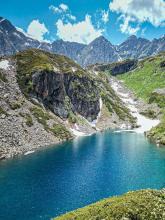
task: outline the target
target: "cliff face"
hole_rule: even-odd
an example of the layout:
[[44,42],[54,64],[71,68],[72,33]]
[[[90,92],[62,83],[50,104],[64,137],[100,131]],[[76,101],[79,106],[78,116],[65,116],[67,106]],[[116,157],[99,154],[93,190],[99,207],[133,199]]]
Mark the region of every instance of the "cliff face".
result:
[[55,55],[38,50],[29,50],[16,55],[17,65],[17,76],[20,87],[23,93],[28,97],[35,97],[44,104],[44,106],[60,117],[64,119],[68,118],[70,113],[76,114],[77,113],[86,118],[87,120],[92,121],[96,119],[98,114],[100,110],[100,105],[99,103],[100,95],[98,87],[96,85],[96,81],[83,69],[78,65],[68,58],[60,55]]
[[87,67],[90,69],[91,68],[95,70],[95,71],[108,72],[112,75],[114,76],[122,74],[130,71],[136,68],[137,66],[138,61],[136,60],[128,60],[130,59],[123,61],[114,63],[104,64],[98,64],[91,66]]
[[131,116],[129,111],[111,88],[108,80],[105,75],[96,75],[83,69],[70,59],[64,56],[56,55],[36,49],[32,49],[18,53],[11,57],[0,58],[0,137],[0,159],[11,157],[33,150],[37,149],[41,146],[51,145],[60,141],[68,139],[78,135],[85,135],[93,133],[97,130],[102,130],[108,128],[119,128],[124,124],[129,127],[134,126],[135,121]]
[[95,120],[100,110],[99,101],[99,95],[98,88],[94,89],[94,82],[89,79],[90,78],[76,76],[72,74],[59,73],[52,71],[51,72],[45,71],[41,71],[39,72],[35,72],[32,77],[33,91],[36,96],[43,101],[44,105],[51,109],[54,113],[62,118],[67,118],[70,112],[78,113],[90,121]]
[[33,103],[25,97],[20,88],[17,82],[17,78],[16,65],[15,61],[9,58],[5,58],[5,60],[0,61],[0,160],[3,159],[16,156],[16,155],[21,154],[38,149],[41,147],[55,144],[62,140],[68,139],[72,137],[72,135],[69,129],[69,126],[66,125],[64,121],[41,106],[37,105]]
[[22,91],[27,97],[31,98],[35,97],[46,107],[62,119],[66,119],[72,114],[76,115],[77,114],[82,116],[90,122],[97,119],[100,111],[101,111],[100,100],[104,102],[102,103],[107,107],[110,114],[116,114],[121,120],[126,121],[133,121],[130,117],[128,109],[124,108],[121,101],[110,87],[109,82],[105,76],[96,75],[83,69],[78,65],[68,58],[64,56],[56,55],[52,54],[39,50],[33,49],[16,54],[17,66],[17,77],[19,85]]

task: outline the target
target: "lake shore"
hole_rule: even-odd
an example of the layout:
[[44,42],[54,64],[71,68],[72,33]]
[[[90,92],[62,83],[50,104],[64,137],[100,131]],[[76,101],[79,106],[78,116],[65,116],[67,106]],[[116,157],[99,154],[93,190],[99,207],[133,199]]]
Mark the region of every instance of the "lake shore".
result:
[[[101,127],[100,124],[104,118],[105,116],[102,118],[104,107],[102,103],[102,100],[100,100],[100,108],[101,110],[98,115],[97,120],[93,121],[92,123],[88,122],[85,118],[82,118],[82,120],[86,121],[87,126],[83,127],[75,123],[70,128],[68,127],[72,135],[69,139],[70,141],[74,138],[76,138],[84,136],[88,136],[98,132],[101,132],[108,129],[113,129],[121,131],[130,131],[140,133],[144,133],[148,131],[154,126],[156,126],[159,122],[159,118],[158,120],[152,119],[150,119],[140,113],[143,109],[145,105],[141,101],[136,99],[133,94],[124,87],[121,82],[116,79],[112,77],[110,79],[110,83],[112,87],[116,93],[123,102],[125,106],[129,109],[132,116],[136,118],[137,120],[137,128],[132,129],[130,125],[123,123],[112,124],[112,120],[108,121],[104,122]],[[66,139],[60,140],[56,138],[52,138],[50,134],[49,136],[50,136],[46,141],[46,137],[41,144],[40,142],[42,141],[36,142],[37,141],[31,143],[34,143],[30,145],[27,147],[22,146],[14,147],[8,151],[9,150],[2,149],[0,150],[3,150],[3,154],[1,155],[0,160],[8,159],[11,158],[16,157],[20,155],[24,155],[26,156],[33,153],[38,150],[45,148],[48,146],[55,146],[68,140]],[[32,135],[31,140],[36,139],[36,136]],[[37,130],[41,129],[38,125]],[[38,138],[41,136],[38,132]],[[43,130],[41,130],[42,134]]]

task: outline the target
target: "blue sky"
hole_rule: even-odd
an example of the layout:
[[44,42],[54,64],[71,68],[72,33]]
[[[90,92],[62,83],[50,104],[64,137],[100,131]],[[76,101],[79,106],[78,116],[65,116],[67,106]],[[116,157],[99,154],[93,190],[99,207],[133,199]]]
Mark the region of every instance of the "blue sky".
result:
[[137,35],[139,37],[144,37],[149,39],[158,38],[165,34],[165,0],[62,0],[1,0],[0,5],[0,15],[10,20],[15,26],[20,28],[29,35],[34,38],[43,41],[52,41],[59,38],[70,41],[74,41],[82,43],[88,43],[97,37],[103,35],[107,38],[114,44],[118,44],[125,40],[129,36],[133,34]]

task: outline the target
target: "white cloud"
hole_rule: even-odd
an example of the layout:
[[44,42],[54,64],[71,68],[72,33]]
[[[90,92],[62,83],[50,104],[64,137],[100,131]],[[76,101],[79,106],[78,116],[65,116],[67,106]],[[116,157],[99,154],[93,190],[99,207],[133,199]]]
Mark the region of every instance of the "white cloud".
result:
[[53,6],[55,5],[51,5],[50,4],[49,9],[53,11],[53,13],[61,13],[62,12],[60,8]]
[[44,23],[40,23],[39,20],[33,20],[29,25],[27,30],[27,34],[32,38],[40,41],[47,41],[44,39],[44,35],[48,33],[49,33],[49,32]]
[[123,20],[123,23],[120,24],[120,29],[122,33],[125,33],[131,35],[135,35],[140,29],[139,25],[138,25],[134,27],[131,26],[131,22],[135,22],[135,19],[130,17],[131,16],[127,16],[124,15],[120,16],[119,20]]
[[53,5],[49,6],[49,9],[53,11],[55,13],[61,13],[65,12],[69,10],[69,7],[65,4],[62,3],[57,7]]
[[67,22],[69,23],[64,23],[63,20],[59,19],[56,24],[57,30],[57,36],[62,39],[66,41],[70,41],[82,43],[87,43],[87,44],[94,40],[96,38],[102,35],[103,31],[102,29],[96,29],[93,25],[91,19],[92,18],[88,15],[86,15],[85,20],[82,21],[77,23],[71,24],[73,23]]
[[61,3],[59,6],[59,8],[60,8],[64,11],[66,11],[70,8],[65,4]]
[[106,24],[109,20],[109,9],[108,11],[102,10],[101,13],[102,18],[101,16],[101,18],[104,23]]
[[77,18],[73,15],[71,13],[69,8],[66,4],[62,3],[57,7],[53,5],[49,6],[49,9],[53,11],[54,14],[58,14],[62,15],[61,18],[62,20],[69,19],[75,21],[76,19]]
[[76,19],[76,17],[70,14],[66,14],[66,18],[67,17],[72,20],[75,21]]
[[110,10],[111,10],[115,12],[120,13],[126,16],[127,17],[128,16],[137,20],[137,22],[141,23],[145,22],[149,22],[153,25],[155,26],[159,26],[163,24],[165,20],[165,1],[163,0],[114,0],[109,4]]

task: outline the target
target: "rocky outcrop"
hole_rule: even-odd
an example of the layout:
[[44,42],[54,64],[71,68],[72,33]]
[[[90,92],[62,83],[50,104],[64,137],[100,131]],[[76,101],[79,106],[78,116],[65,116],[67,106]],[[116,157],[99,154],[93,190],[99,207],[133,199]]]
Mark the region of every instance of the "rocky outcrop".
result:
[[149,103],[156,103],[161,110],[162,115],[161,120],[159,125],[153,128],[148,132],[146,133],[147,137],[157,144],[158,146],[165,145],[165,114],[163,110],[164,110],[165,106],[165,88],[158,88],[160,89],[155,89],[151,94],[149,99]]
[[160,124],[153,128],[148,132],[146,134],[147,137],[153,142],[157,144],[157,146],[165,146],[165,117],[164,115],[160,123]]
[[165,88],[160,88],[162,89],[157,89],[152,92],[155,94],[160,95],[164,95],[165,97]]
[[100,110],[99,101],[99,90],[95,87],[94,82],[87,77],[80,77],[73,74],[58,73],[54,72],[41,71],[33,74],[32,79],[33,86],[34,90],[33,91],[37,98],[41,99],[46,107],[49,107],[54,113],[62,118],[67,118],[70,112],[76,113],[76,112],[86,118],[87,120],[92,121],[96,119],[98,114]]
[[57,143],[72,136],[69,133],[69,128],[66,128],[66,136],[62,138],[61,133],[55,135],[50,129],[55,125],[59,125],[63,129],[67,127],[63,121],[55,116],[45,109],[38,106],[34,104],[26,98],[20,89],[17,81],[16,74],[16,64],[10,58],[8,68],[4,69],[0,69],[1,74],[5,77],[5,81],[4,78],[0,78],[0,159],[3,159],[13,157],[19,154],[23,154],[29,151],[33,151],[42,147]]
[[110,70],[112,75],[114,76],[128,72],[136,68],[137,66],[137,60],[127,60],[123,62],[116,63],[116,65],[112,65],[111,70]]
[[125,73],[131,71],[137,67],[137,65],[138,61],[136,60],[126,60],[124,61],[118,62],[110,64],[98,64],[91,66],[88,67],[88,69],[92,69],[97,72],[105,72],[105,71],[109,73],[114,76]]
[[161,88],[154,90],[151,94],[149,99],[149,103],[156,103],[160,108],[164,108],[165,106],[165,88]]
[[160,63],[160,67],[163,68],[165,67],[165,60]]

